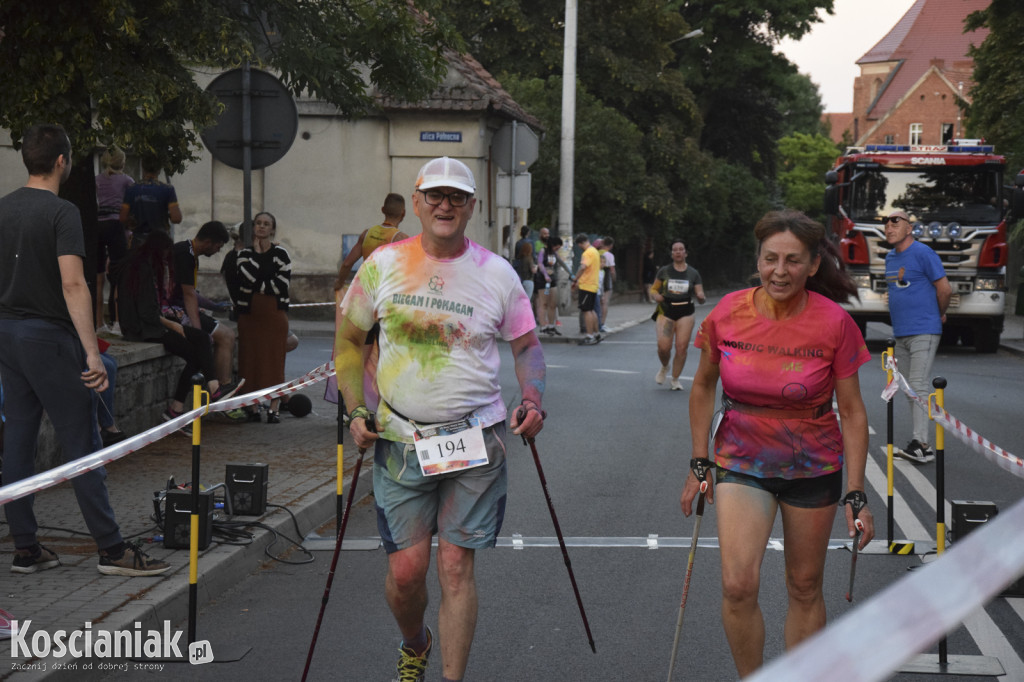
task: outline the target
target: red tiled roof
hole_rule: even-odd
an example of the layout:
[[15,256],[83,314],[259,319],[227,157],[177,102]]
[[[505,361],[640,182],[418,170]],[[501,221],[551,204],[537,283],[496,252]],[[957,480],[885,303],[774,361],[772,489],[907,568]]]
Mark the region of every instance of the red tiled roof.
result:
[[968,49],[970,45],[980,45],[990,31],[986,28],[964,34],[963,21],[969,13],[987,8],[991,0],[917,0],[901,19],[881,40],[855,63],[859,65],[890,61],[901,62],[868,114],[871,119],[881,118],[900,100],[932,65],[934,59],[944,60],[939,69],[952,83],[965,82],[965,93],[969,90],[970,76]]
[[450,68],[449,74],[438,89],[424,100],[410,102],[376,93],[375,98],[382,110],[425,111],[491,111],[508,119],[524,122],[539,132],[544,129],[539,120],[524,110],[486,69],[470,54],[460,54],[449,48],[445,48],[444,53]]

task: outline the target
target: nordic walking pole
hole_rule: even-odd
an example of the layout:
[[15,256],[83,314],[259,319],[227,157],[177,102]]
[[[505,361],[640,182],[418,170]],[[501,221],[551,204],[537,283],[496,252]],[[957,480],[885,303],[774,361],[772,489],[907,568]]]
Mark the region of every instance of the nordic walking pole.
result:
[[846,597],[847,602],[852,602],[856,565],[858,555],[860,539],[864,528],[863,522],[858,517],[861,510],[866,504],[866,495],[861,491],[851,491],[844,499],[844,504],[848,504],[851,506],[854,519],[855,535],[852,542],[852,552],[849,587]]
[[696,458],[691,461],[692,470],[700,483],[700,492],[698,498],[694,528],[684,581],[683,591],[679,608],[668,677],[668,682],[672,680],[683,620],[684,610],[687,599],[703,513],[705,500],[705,494],[708,488],[707,471],[711,465],[710,461],[705,458]]
[[[522,435],[523,441],[530,446],[538,474],[556,533],[575,596],[591,649],[596,655],[596,648],[569,557],[564,539],[548,489],[547,484],[534,439]],[[526,415],[526,410],[521,407],[516,414],[520,424]]]
[[344,514],[343,493],[343,477],[344,455],[343,439],[345,427],[344,422],[345,413],[344,401],[340,387],[337,391],[337,433],[336,472],[336,525],[340,528]]
[[[357,460],[353,474],[349,495],[339,527],[335,548],[317,620],[302,676],[302,682],[306,680],[315,648],[323,618],[328,601],[348,519],[356,489],[358,478],[366,449],[359,447]],[[376,431],[374,415],[370,414],[365,421],[369,431]]]

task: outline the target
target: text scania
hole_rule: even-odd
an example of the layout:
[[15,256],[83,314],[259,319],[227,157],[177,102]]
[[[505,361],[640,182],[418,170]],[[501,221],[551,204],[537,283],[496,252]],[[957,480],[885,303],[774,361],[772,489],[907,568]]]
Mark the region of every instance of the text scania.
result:
[[737,350],[788,356],[797,357],[815,357],[819,358],[824,356],[822,349],[816,348],[805,348],[783,347],[779,346],[727,340],[723,340],[722,345],[728,348],[732,348]]
[[143,632],[141,622],[134,623],[134,629],[117,631],[93,630],[91,622],[85,622],[83,629],[69,631],[61,629],[52,634],[38,629],[30,635],[31,620],[20,622],[12,619],[11,658],[22,658],[29,657],[42,658],[52,655],[61,658],[68,654],[76,658],[90,657],[101,658],[172,658],[182,658],[179,643],[182,631],[171,632],[170,623],[165,621],[162,632],[154,629]]
[[942,157],[911,157],[911,164],[916,165],[946,165],[946,160]]

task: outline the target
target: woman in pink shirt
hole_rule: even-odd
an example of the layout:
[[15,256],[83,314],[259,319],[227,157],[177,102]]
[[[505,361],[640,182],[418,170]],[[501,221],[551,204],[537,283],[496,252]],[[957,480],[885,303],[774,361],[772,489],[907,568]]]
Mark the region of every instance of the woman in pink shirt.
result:
[[[863,527],[860,548],[873,538],[873,520],[863,492],[868,440],[866,411],[859,391],[858,368],[871,358],[855,323],[838,304],[856,292],[821,224],[796,211],[768,212],[755,226],[761,286],[727,294],[701,325],[694,345],[702,351],[689,403],[693,459],[681,499],[684,515],[689,515],[700,484],[694,472],[710,465],[709,454],[713,452],[716,486],[708,476],[707,501],[716,504],[722,563],[722,622],[741,678],[762,665],[766,629],[758,600],[761,565],[777,512],[781,510],[785,544],[786,582],[789,598],[784,641],[789,649],[825,625],[826,615],[822,586],[825,558],[838,502],[843,501],[850,536],[854,538],[855,514]],[[721,418],[711,436],[716,389],[720,380],[724,391]],[[831,406],[835,394],[842,430]],[[846,471],[846,496],[842,497],[844,467]]]

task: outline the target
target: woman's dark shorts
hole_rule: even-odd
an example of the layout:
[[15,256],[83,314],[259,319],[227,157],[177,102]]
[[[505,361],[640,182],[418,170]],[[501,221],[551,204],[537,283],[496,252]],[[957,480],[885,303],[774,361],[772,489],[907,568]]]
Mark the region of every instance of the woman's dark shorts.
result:
[[672,320],[676,321],[690,315],[694,315],[695,307],[692,301],[682,304],[674,305],[667,301],[661,304],[660,310],[664,316]]
[[716,467],[716,484],[735,483],[762,489],[776,497],[778,501],[794,507],[807,508],[822,508],[837,504],[840,500],[842,489],[842,471],[836,472],[813,478],[790,479],[772,478],[760,478]]

